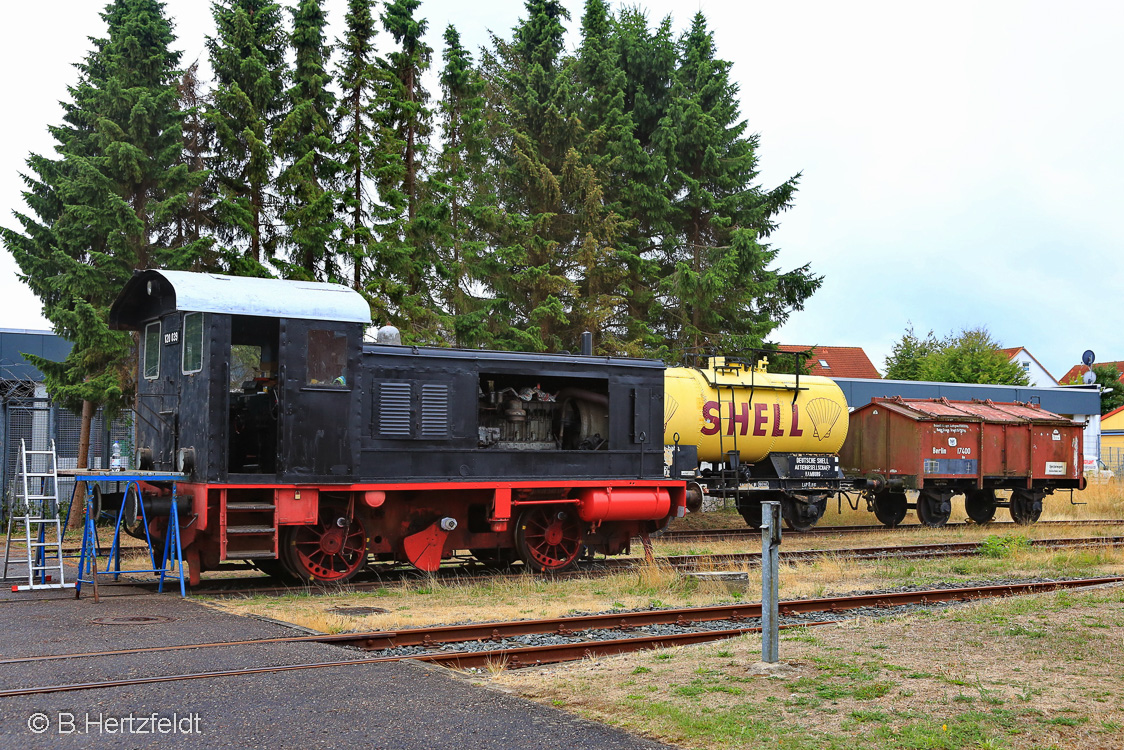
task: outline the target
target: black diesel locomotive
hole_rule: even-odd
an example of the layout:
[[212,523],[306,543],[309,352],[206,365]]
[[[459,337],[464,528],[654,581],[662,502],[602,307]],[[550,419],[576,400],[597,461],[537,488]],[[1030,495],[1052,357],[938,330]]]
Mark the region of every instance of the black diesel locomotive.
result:
[[[571,564],[584,550],[613,554],[628,551],[630,539],[659,529],[686,508],[687,482],[665,477],[663,443],[664,365],[654,361],[597,356],[437,349],[401,345],[393,330],[382,329],[377,343],[362,343],[371,314],[361,295],[340,285],[150,270],[132,277],[111,308],[111,326],[138,332],[137,457],[139,468],[180,472],[182,540],[192,583],[225,560],[249,560],[265,571],[304,580],[346,581],[369,560],[406,561],[428,571],[461,549],[489,562],[519,558],[535,570],[559,570]],[[169,520],[158,515],[171,486],[151,483],[143,490],[145,507],[154,509],[150,527],[159,537]]]

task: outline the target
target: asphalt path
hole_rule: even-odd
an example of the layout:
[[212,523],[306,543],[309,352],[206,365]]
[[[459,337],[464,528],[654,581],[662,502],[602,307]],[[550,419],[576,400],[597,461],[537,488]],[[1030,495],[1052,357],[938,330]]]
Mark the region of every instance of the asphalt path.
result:
[[[436,666],[404,662],[337,666],[314,669],[0,698],[0,747],[13,748],[357,748],[437,750],[568,750],[637,750],[667,746],[485,687]],[[288,636],[302,633],[274,622],[232,615],[171,594],[164,595],[75,600],[72,591],[10,593],[0,591],[0,659],[32,656]],[[318,643],[287,643],[70,659],[0,665],[0,690],[142,677],[362,659],[362,652]],[[144,624],[97,624],[95,619],[157,617],[163,621]]]

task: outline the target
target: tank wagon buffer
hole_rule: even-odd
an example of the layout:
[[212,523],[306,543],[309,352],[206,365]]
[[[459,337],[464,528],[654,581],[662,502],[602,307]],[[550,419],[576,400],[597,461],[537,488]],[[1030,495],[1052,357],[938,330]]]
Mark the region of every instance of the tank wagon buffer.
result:
[[[381,329],[378,343],[363,344],[370,308],[358,293],[339,285],[150,270],[134,274],[110,309],[111,326],[140,333],[136,407],[139,467],[179,472],[182,540],[192,582],[224,561],[247,561],[267,572],[303,580],[346,581],[371,560],[408,562],[423,570],[435,570],[443,560],[465,549],[484,561],[523,560],[531,569],[551,571],[567,567],[584,552],[627,552],[631,539],[657,530],[686,509],[687,482],[666,476],[661,435],[665,367],[656,361],[563,354],[530,354],[404,346],[393,330]],[[160,539],[168,527],[170,485],[148,484],[141,491],[151,531]]]
[[779,501],[786,525],[793,530],[808,530],[823,516],[829,499],[843,488],[844,479],[837,455],[848,434],[848,410],[843,391],[830,378],[767,372],[768,357],[776,352],[758,352],[753,362],[727,357],[712,357],[703,368],[671,368],[667,371],[664,409],[665,435],[673,475],[691,480],[691,498],[700,498],[703,494],[731,500],[750,526],[761,526],[761,501]]
[[[1061,489],[1084,489],[1086,482],[1083,472],[1083,425],[1032,404],[904,398],[877,398],[851,413],[849,436],[840,454],[844,473],[856,482],[879,521],[890,528],[899,524],[913,507],[921,523],[936,528],[948,522],[954,496],[963,494],[966,514],[977,523],[989,523],[999,507],[1007,507],[1013,522],[1030,525],[1041,516],[1043,498]],[[907,494],[916,491],[916,501],[911,503]]]

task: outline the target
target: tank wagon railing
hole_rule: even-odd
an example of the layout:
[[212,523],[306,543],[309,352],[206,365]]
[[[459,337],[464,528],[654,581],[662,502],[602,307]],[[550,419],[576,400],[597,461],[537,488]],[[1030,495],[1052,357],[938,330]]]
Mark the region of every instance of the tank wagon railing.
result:
[[[721,451],[727,458],[719,474],[724,500],[733,498],[735,507],[740,507],[743,493],[742,484],[747,477],[743,476],[738,443],[738,430],[732,430],[733,446],[728,452],[724,447],[723,411],[722,391],[728,388],[731,405],[736,402],[736,390],[746,386],[741,380],[724,382],[719,378],[723,374],[735,375],[746,370],[750,373],[748,402],[752,404],[755,391],[759,387],[771,390],[792,390],[794,405],[798,399],[800,392],[808,389],[800,387],[800,375],[803,369],[805,359],[810,355],[810,351],[792,352],[760,348],[743,349],[738,355],[721,357],[701,357],[704,367],[698,368],[706,375],[705,365],[710,364],[715,377],[706,377],[709,384],[714,387],[718,403],[718,437]],[[757,365],[763,359],[774,355],[789,356],[793,358],[794,381],[793,386],[756,383]]]

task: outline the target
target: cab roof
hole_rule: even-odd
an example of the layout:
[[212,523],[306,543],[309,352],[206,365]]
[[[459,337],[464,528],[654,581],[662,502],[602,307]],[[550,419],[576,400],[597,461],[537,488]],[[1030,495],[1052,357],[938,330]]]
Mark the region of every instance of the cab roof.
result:
[[317,320],[369,324],[371,320],[369,304],[359,293],[345,286],[336,284],[251,277],[238,277],[219,274],[149,269],[136,272],[111,306],[109,319],[111,328],[138,330],[147,322],[172,312],[200,312],[280,318]]

